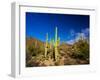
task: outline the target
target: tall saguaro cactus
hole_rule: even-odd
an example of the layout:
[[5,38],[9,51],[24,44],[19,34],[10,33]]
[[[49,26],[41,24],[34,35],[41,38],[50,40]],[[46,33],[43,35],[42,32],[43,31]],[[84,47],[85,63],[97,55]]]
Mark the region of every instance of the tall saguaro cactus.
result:
[[[45,54],[44,55],[45,57],[47,57],[47,51],[48,51],[48,47],[53,50],[53,48],[54,48],[54,59],[56,61],[58,60],[58,55],[60,54],[58,53],[58,47],[60,45],[60,37],[58,38],[58,30],[57,30],[57,27],[55,28],[55,39],[53,39],[52,40],[50,39],[50,43],[48,42],[48,33],[46,34]],[[54,46],[54,47],[53,47]]]
[[55,33],[55,58],[56,62],[58,58],[58,37],[57,32],[57,28],[56,26]]
[[47,54],[48,48],[48,32],[46,35],[46,39],[45,50],[45,54],[44,54],[46,58]]

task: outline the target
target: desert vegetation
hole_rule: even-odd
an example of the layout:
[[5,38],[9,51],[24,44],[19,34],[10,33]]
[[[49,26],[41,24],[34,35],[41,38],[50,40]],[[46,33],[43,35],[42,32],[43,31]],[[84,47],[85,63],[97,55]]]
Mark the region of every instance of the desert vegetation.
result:
[[55,43],[52,39],[49,43],[48,40],[48,35],[46,35],[46,42],[43,42],[35,38],[31,37],[27,37],[26,40],[26,67],[32,67],[47,66],[54,66],[69,65],[76,65],[89,64],[89,41],[86,39],[81,38],[76,41],[74,42],[76,43],[70,44],[69,44],[65,42],[60,43],[60,39],[58,38],[57,37],[57,31],[55,34]]

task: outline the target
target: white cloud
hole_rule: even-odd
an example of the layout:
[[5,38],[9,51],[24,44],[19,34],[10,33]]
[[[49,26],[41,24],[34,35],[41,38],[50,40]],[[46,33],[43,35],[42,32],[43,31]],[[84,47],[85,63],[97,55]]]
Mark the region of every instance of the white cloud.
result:
[[75,38],[76,42],[77,41],[81,38],[83,39],[87,39],[86,35],[84,34],[86,33],[77,33],[76,37]]
[[83,33],[87,36],[89,36],[89,28],[85,28],[87,29],[82,30],[82,34]]
[[72,40],[67,41],[67,44],[74,44],[75,40],[74,39]]
[[73,39],[67,41],[68,44],[72,44],[79,40],[80,38],[84,39],[88,39],[89,37],[89,28],[85,28],[87,29],[83,29],[81,32],[75,33],[75,31],[73,30],[70,31],[71,34],[68,36],[72,36],[70,37],[75,36]]

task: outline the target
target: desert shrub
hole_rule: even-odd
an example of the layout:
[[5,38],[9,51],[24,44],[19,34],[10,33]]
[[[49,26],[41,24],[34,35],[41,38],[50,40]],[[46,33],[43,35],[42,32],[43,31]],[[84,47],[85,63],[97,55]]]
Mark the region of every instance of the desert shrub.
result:
[[26,65],[28,67],[35,67],[39,65],[39,61],[38,63],[36,60],[31,59],[30,61],[29,59]]
[[89,58],[89,43],[87,41],[83,40],[80,40],[74,44],[72,50],[73,48],[73,54],[72,55],[74,58],[85,59]]

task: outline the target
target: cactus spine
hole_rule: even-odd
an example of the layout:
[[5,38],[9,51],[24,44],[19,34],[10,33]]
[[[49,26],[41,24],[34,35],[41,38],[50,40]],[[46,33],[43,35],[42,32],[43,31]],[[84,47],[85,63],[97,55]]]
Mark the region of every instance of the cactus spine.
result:
[[46,35],[46,39],[45,50],[45,58],[47,56],[48,46],[48,32]]

